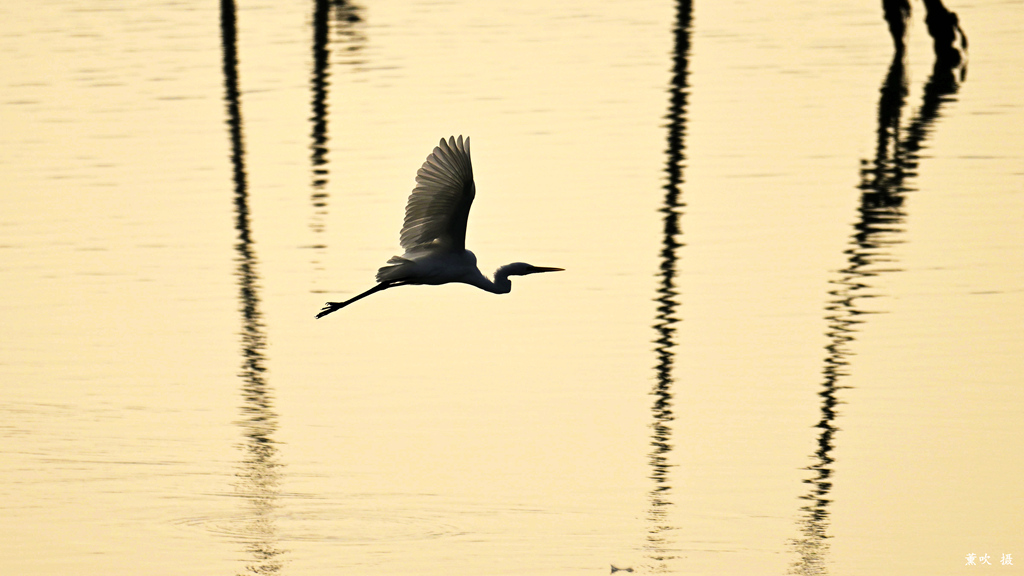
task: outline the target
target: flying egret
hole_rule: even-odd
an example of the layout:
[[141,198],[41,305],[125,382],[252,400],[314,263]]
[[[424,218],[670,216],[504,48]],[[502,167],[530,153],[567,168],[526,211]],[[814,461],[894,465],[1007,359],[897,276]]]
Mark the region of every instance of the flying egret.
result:
[[511,292],[510,276],[564,270],[556,267],[541,267],[519,262],[498,267],[493,281],[484,276],[477,267],[475,255],[464,247],[468,215],[475,193],[468,136],[465,140],[460,136],[441,140],[416,174],[416,187],[409,197],[399,243],[406,252],[401,256],[394,256],[376,274],[377,285],[344,302],[328,302],[316,317],[321,318],[367,296],[395,286],[410,285],[438,285],[453,282],[466,283],[497,295]]

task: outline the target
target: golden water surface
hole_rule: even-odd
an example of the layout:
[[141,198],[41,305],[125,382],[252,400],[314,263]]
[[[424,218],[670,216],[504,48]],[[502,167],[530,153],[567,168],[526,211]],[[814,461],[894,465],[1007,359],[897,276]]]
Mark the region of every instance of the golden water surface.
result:
[[[0,573],[15,575],[607,574],[613,566],[645,573],[705,575],[1017,573],[1024,564],[1024,55],[1024,2],[949,2],[970,39],[970,61],[956,69],[935,65],[921,4],[915,4],[906,58],[896,60],[878,2],[518,1],[201,2],[17,1],[0,6]],[[518,259],[567,271],[515,279],[513,293],[497,297],[465,285],[391,289],[320,320],[312,318],[325,301],[348,298],[372,286],[374,273],[393,253],[415,171],[440,137],[470,135],[477,189],[467,240],[485,272]]]

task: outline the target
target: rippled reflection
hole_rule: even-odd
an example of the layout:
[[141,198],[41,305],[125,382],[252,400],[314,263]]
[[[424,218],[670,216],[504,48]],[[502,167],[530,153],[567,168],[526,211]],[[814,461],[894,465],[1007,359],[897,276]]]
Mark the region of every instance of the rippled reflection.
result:
[[235,194],[237,242],[236,246],[238,267],[236,271],[240,292],[240,310],[242,314],[242,398],[240,426],[244,435],[242,460],[235,485],[236,493],[248,503],[244,525],[237,532],[245,535],[246,547],[251,556],[245,568],[246,573],[278,574],[282,565],[275,520],[275,513],[280,492],[281,470],[273,435],[277,428],[277,417],[273,409],[272,396],[265,378],[265,336],[259,309],[258,265],[250,230],[248,194],[238,76],[236,12],[233,0],[221,0],[221,19],[224,62],[225,94],[230,132]]
[[[965,57],[968,43],[966,35],[960,25],[958,15],[948,10],[940,0],[923,0],[927,13],[925,21],[929,33],[932,37],[935,56],[948,67],[958,66]],[[908,0],[883,0],[883,12],[893,39],[897,57],[901,56],[906,48],[907,23],[911,13],[911,6]]]
[[[311,161],[312,166],[311,199],[313,214],[310,226],[315,233],[323,232],[328,205],[329,162],[328,107],[332,28],[332,14],[338,36],[341,40],[340,49],[344,63],[359,63],[358,55],[364,44],[364,38],[358,27],[362,20],[360,7],[343,0],[314,0],[314,9],[312,21],[313,35],[313,71],[311,77],[312,102]],[[318,243],[317,248],[324,248]]]
[[675,547],[669,536],[673,528],[668,512],[671,506],[670,461],[672,429],[670,424],[674,417],[672,410],[673,365],[677,343],[674,338],[679,303],[675,283],[679,248],[684,245],[679,241],[681,209],[685,204],[681,201],[681,187],[683,176],[685,117],[688,94],[688,62],[692,6],[690,1],[677,2],[677,22],[674,30],[675,46],[668,118],[667,179],[663,208],[663,238],[657,297],[658,304],[654,327],[658,334],[655,349],[657,357],[655,386],[653,390],[651,448],[649,459],[654,486],[649,494],[650,506],[647,517],[649,524],[646,549],[648,559],[652,561],[655,573],[668,571],[667,562],[674,558]]
[[[329,207],[329,195],[328,190],[330,173],[329,162],[329,94],[332,50],[331,41],[336,37],[339,41],[333,52],[341,64],[355,65],[361,62],[360,55],[366,40],[360,29],[363,19],[360,13],[362,8],[345,0],[315,0],[312,18],[313,42],[312,46],[313,68],[310,80],[312,97],[310,160],[311,164],[311,186],[310,199],[312,212],[310,216],[309,227],[316,237],[308,247],[314,250],[311,263],[314,270],[323,272],[322,257],[327,248],[324,234]],[[314,288],[312,292],[321,292]]]
[[322,219],[326,213],[328,195],[325,188],[328,182],[328,170],[327,166],[328,142],[327,108],[329,61],[329,16],[331,3],[327,0],[315,0],[315,5],[312,24],[313,28],[313,71],[311,79],[312,95],[312,129],[311,160],[313,177],[311,199],[314,210],[314,216],[310,226],[316,232],[322,232],[324,228]]
[[919,153],[939,114],[940,107],[957,91],[957,74],[963,79],[963,66],[943,59],[937,59],[931,76],[925,86],[922,104],[917,114],[904,129],[900,122],[908,90],[902,53],[897,52],[883,83],[878,109],[878,138],[875,159],[865,162],[861,172],[861,200],[849,247],[845,252],[848,264],[833,278],[825,316],[827,342],[820,399],[821,420],[815,425],[819,430],[816,450],[811,456],[811,477],[804,480],[808,487],[800,521],[802,537],[794,540],[793,546],[800,558],[793,564],[792,573],[810,575],[827,574],[827,563],[830,492],[832,488],[834,438],[839,429],[835,423],[842,378],[847,376],[852,352],[849,347],[865,315],[877,311],[865,309],[865,300],[879,296],[871,279],[883,273],[900,271],[892,256],[892,247],[902,241],[905,193],[913,190],[911,178],[917,174]]

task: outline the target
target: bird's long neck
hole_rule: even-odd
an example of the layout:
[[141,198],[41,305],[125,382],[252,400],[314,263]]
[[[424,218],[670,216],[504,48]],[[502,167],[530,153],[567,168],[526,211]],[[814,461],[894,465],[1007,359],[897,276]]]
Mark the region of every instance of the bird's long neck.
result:
[[505,265],[496,270],[493,280],[489,279],[481,273],[471,284],[486,291],[497,294],[506,294],[511,292],[512,285]]

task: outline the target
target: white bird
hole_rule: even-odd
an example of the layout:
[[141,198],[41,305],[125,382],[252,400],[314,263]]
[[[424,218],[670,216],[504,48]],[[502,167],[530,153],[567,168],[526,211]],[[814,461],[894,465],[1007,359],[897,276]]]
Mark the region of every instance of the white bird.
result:
[[410,285],[438,285],[453,282],[466,283],[497,295],[511,292],[510,276],[564,270],[560,268],[535,266],[521,262],[500,266],[495,273],[493,281],[484,276],[477,267],[475,255],[464,247],[468,215],[475,193],[468,138],[441,139],[417,173],[415,187],[409,198],[399,242],[406,252],[401,256],[394,256],[376,274],[377,285],[344,302],[328,302],[316,317],[321,318],[367,296],[395,286]]

